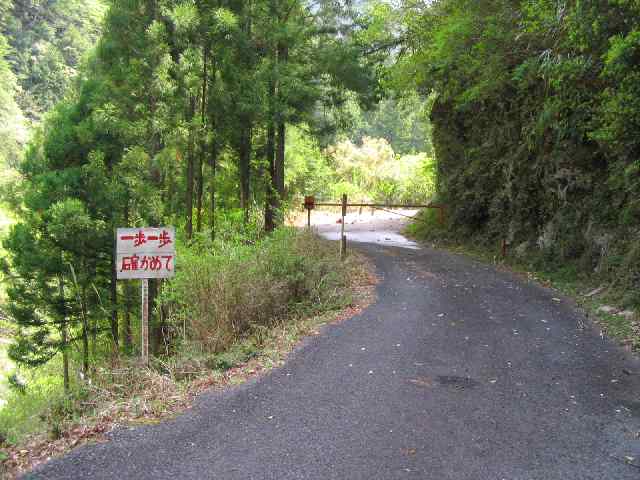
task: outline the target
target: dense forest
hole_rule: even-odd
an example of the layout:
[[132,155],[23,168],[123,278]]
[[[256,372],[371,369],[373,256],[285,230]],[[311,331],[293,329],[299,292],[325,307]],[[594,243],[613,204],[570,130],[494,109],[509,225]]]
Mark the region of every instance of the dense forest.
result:
[[627,0],[596,1],[584,0],[471,1],[445,0],[428,5],[412,4],[404,11],[406,55],[399,61],[397,77],[422,91],[437,94],[431,115],[438,168],[438,196],[449,208],[449,235],[495,246],[504,239],[514,253],[527,259],[533,255],[558,268],[564,265],[618,286],[626,306],[640,304],[640,242],[638,238],[640,219],[640,7],[637,1]]
[[[377,55],[364,55],[366,45],[361,37],[367,30],[367,15],[330,4],[316,4],[313,9],[295,1],[248,4],[123,2],[110,3],[104,19],[102,35],[94,49],[81,61],[82,41],[74,42],[79,31],[94,32],[101,7],[92,3],[80,18],[76,6],[63,2],[33,7],[15,3],[5,27],[7,38],[15,39],[6,57],[16,80],[16,102],[26,118],[37,120],[47,110],[43,124],[37,126],[18,169],[23,181],[13,185],[9,200],[20,221],[6,238],[13,278],[8,292],[11,315],[20,326],[11,349],[15,361],[38,366],[66,347],[68,325],[88,324],[80,328],[86,345],[90,328],[94,336],[102,330],[103,310],[111,311],[107,331],[115,348],[131,348],[130,302],[119,302],[112,255],[113,229],[122,225],[177,224],[186,241],[210,239],[235,220],[247,226],[260,209],[261,225],[269,232],[282,223],[283,205],[292,194],[309,189],[305,182],[324,178],[329,162],[319,151],[345,120],[340,118],[359,119],[351,137],[366,138],[384,123],[402,132],[390,138],[400,152],[415,153],[426,145],[406,131],[425,129],[416,118],[384,122],[362,111],[381,97],[377,71],[384,48]],[[286,179],[285,165],[288,128],[290,139],[310,143],[311,157],[292,164]],[[388,99],[380,115],[401,117],[401,108],[425,103],[414,95],[408,102]],[[382,161],[397,158],[390,145],[383,142]],[[358,159],[349,161],[348,176],[358,167]],[[327,189],[327,184],[313,186],[318,194]],[[151,295],[153,304],[159,285],[153,284]],[[325,172],[308,173],[324,167]]]
[[[102,366],[136,356],[140,293],[131,282],[116,282],[113,229],[123,226],[176,225],[183,267],[176,280],[150,282],[152,351],[169,358],[197,343],[200,353],[219,354],[239,336],[284,314],[276,304],[299,305],[327,287],[327,274],[305,260],[305,243],[282,225],[305,193],[333,200],[345,192],[352,198],[410,202],[435,200],[446,207],[446,226],[432,225],[426,212],[418,229],[425,237],[442,236],[491,248],[504,241],[511,254],[589,274],[618,287],[622,304],[640,305],[640,7],[635,0],[449,0],[364,3],[290,0],[0,0],[0,155],[3,201],[16,221],[3,238],[6,322],[13,338],[8,353],[19,366],[55,366],[61,390],[69,392]],[[243,284],[268,293],[259,300],[243,293]],[[201,279],[227,278],[224,285]]]
[[11,339],[7,353],[18,369],[8,377],[12,392],[4,409],[0,409],[0,440],[18,441],[43,427],[57,431],[83,409],[78,406],[108,364],[124,366],[137,360],[140,337],[140,301],[136,283],[116,280],[114,229],[121,226],[175,225],[178,232],[179,271],[174,281],[150,281],[151,350],[161,363],[191,361],[193,349],[200,351],[198,365],[219,365],[218,357],[240,340],[283,317],[337,307],[344,299],[333,298],[344,279],[337,275],[325,248],[283,226],[305,193],[333,199],[346,192],[353,198],[399,201],[427,200],[435,189],[427,113],[431,100],[413,90],[395,93],[383,85],[396,41],[389,41],[377,8],[330,2],[305,3],[298,0],[232,1],[46,1],[37,2],[3,1],[1,13],[2,51],[0,69],[5,87],[1,94],[2,133],[3,201],[13,220],[3,239],[2,335]]
[[71,85],[81,65],[83,56],[96,43],[100,30],[100,23],[106,7],[101,1],[30,2],[3,0],[0,4],[0,67],[3,89],[0,100],[2,124],[0,154],[2,165],[15,165],[28,138],[28,130],[63,97]]

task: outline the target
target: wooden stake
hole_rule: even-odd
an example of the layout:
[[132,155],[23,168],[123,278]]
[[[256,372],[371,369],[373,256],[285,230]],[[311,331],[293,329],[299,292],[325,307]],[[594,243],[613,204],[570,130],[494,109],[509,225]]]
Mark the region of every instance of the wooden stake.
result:
[[342,198],[342,214],[340,244],[340,257],[343,261],[346,256],[346,246],[345,225],[345,219],[347,208],[347,195],[343,193]]
[[149,365],[149,282],[146,278],[141,280],[142,307],[141,312],[142,312],[141,325],[141,359],[144,365]]

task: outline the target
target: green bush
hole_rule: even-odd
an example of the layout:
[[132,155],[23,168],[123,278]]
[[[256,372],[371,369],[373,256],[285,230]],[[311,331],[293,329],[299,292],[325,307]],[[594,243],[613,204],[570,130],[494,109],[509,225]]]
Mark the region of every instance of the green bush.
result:
[[[340,306],[346,301],[341,288],[346,286],[346,279],[336,273],[340,271],[335,245],[322,240],[307,232],[301,232],[288,228],[281,228],[268,237],[256,240],[253,244],[226,243],[213,250],[196,244],[179,252],[181,267],[174,278],[164,290],[161,301],[169,315],[169,322],[177,336],[187,342],[199,345],[202,351],[215,354],[225,351],[239,339],[275,322],[296,315]],[[228,364],[228,359],[218,357],[213,363]]]
[[0,436],[4,437],[9,443],[17,443],[29,435],[47,431],[55,438],[67,423],[71,421],[80,410],[80,402],[86,395],[81,383],[74,384],[71,392],[65,394],[59,372],[59,359],[55,359],[48,365],[37,369],[25,371],[26,380],[24,388],[11,390],[6,397],[6,403],[0,410]]
[[441,220],[440,213],[437,209],[423,209],[414,218],[413,222],[408,225],[405,232],[412,237],[424,240],[428,240],[443,239],[447,232],[446,227],[446,220],[444,225]]

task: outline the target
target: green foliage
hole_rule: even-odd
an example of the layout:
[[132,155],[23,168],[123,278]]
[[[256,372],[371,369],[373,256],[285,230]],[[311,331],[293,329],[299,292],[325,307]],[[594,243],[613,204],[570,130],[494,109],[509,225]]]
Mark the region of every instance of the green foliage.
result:
[[322,199],[335,200],[346,194],[353,200],[365,201],[370,200],[391,203],[421,203],[429,200],[435,191],[435,162],[425,153],[397,155],[386,139],[380,138],[363,137],[359,146],[346,139],[339,141],[322,150],[317,140],[313,139],[305,128],[290,127],[287,134],[288,146],[286,157],[287,168],[285,182],[289,195],[298,195],[313,194]]
[[63,389],[61,378],[50,369],[36,372],[25,371],[24,374],[26,378],[25,387],[22,391],[11,391],[6,397],[6,403],[0,410],[0,434],[10,443],[15,444],[31,434],[52,430],[52,426],[68,420],[74,415],[76,400],[81,397],[81,391],[75,390],[66,395]]
[[412,222],[406,227],[406,233],[413,238],[417,238],[423,240],[431,240],[442,239],[447,236],[446,227],[441,221],[440,213],[435,209],[424,209],[417,214]]
[[330,190],[330,197],[339,198],[343,193],[355,200],[365,201],[370,200],[389,203],[422,203],[428,201],[435,192],[435,162],[424,153],[399,156],[395,154],[389,142],[385,139],[364,137],[361,146],[355,145],[348,139],[326,149],[336,178]]
[[[338,274],[340,262],[334,247],[307,233],[303,233],[287,228],[283,228],[249,246],[241,243],[226,243],[213,250],[202,245],[182,249],[179,253],[183,267],[163,291],[163,303],[171,312],[169,321],[176,336],[188,343],[195,343],[208,352],[217,353],[225,351],[240,338],[250,335],[260,329],[303,312],[308,314],[342,306],[346,300],[339,290],[345,287],[344,278]],[[238,352],[231,351],[215,357],[217,368],[230,367]]]
[[62,98],[76,76],[84,55],[94,44],[100,32],[99,26],[105,10],[105,3],[100,0],[47,0],[40,2],[13,0],[4,11],[0,25],[0,33],[7,38],[10,48],[8,60],[21,88],[16,98],[24,115],[31,120],[38,120]]
[[[428,5],[406,2],[401,9],[411,54],[401,57],[389,75],[397,88],[411,85],[435,98],[431,113],[434,149],[438,164],[438,198],[446,207],[446,224],[441,228],[432,212],[424,212],[410,228],[410,233],[425,239],[443,239],[497,260],[503,240],[507,242],[507,260],[576,295],[603,285],[608,287],[601,296],[607,302],[634,309],[639,308],[638,235],[640,229],[639,106],[640,12],[638,2],[624,0],[565,2],[542,0],[501,1],[442,0]],[[633,322],[621,316],[607,316],[601,325],[609,334],[637,345],[638,332]]]
[[320,149],[319,143],[304,126],[299,127],[290,127],[287,132],[287,140],[288,148],[286,152],[285,163],[287,167],[285,174],[285,184],[289,194],[309,194],[314,193],[321,194],[329,191],[333,172],[328,163],[327,158]]
[[343,105],[324,116],[332,118],[332,123],[336,125],[336,131],[321,137],[323,147],[345,137],[356,144],[362,143],[364,137],[383,138],[388,141],[395,152],[402,155],[423,152],[432,155],[432,146],[430,142],[431,132],[428,115],[432,99],[420,97],[415,91],[403,92],[401,96],[384,98],[374,107],[363,108],[355,97],[349,97]]
[[[26,131],[22,114],[15,101],[15,97],[18,90],[15,76],[6,59],[8,47],[4,37],[0,33],[0,83],[3,87],[0,93],[0,168],[6,169],[10,166],[15,166],[20,158],[20,152],[22,144],[26,141]],[[7,180],[3,177],[0,181],[3,183]]]
[[[222,372],[259,356],[263,365],[268,365],[270,355],[279,356],[287,351],[282,343],[296,344],[302,331],[320,322],[300,317],[325,314],[352,301],[345,291],[361,269],[353,261],[339,261],[335,245],[305,232],[283,228],[251,245],[244,239],[229,240],[234,236],[228,231],[213,243],[203,235],[189,246],[179,245],[182,267],[174,279],[165,285],[159,303],[167,315],[163,333],[169,349],[151,359],[151,369],[140,369],[137,359],[112,358],[91,372],[91,381],[75,380],[70,390],[65,392],[58,371],[61,367],[59,356],[38,369],[20,369],[25,379],[23,392],[13,391],[5,397],[8,403],[0,410],[0,434],[9,444],[20,444],[33,435],[47,433],[51,440],[68,433],[69,428],[101,421],[105,412],[121,420],[163,415],[184,408],[194,378],[207,382],[220,377]],[[230,341],[225,347],[219,343],[227,333]],[[256,306],[273,309],[269,312],[258,312]],[[267,255],[278,260],[270,264]],[[229,316],[233,311],[244,315]],[[279,314],[269,319],[268,313]],[[276,305],[276,298],[284,302]],[[286,290],[294,285],[297,290]]]
[[606,271],[600,268],[614,250],[632,248],[627,239],[636,235],[640,225],[638,180],[639,136],[639,38],[640,10],[636,2],[618,1],[551,2],[546,0],[499,1],[443,0],[428,5],[408,3],[401,9],[412,53],[401,58],[391,74],[398,84],[404,83],[398,77],[409,73],[415,87],[436,96],[431,115],[435,152],[438,163],[438,197],[447,207],[448,235],[495,245],[504,240],[519,251],[537,251],[550,263],[570,262],[588,274],[598,273],[609,280],[620,276],[628,267]]
[[239,343],[234,345],[221,353],[217,354],[211,356],[207,363],[208,368],[224,371],[241,364],[256,356],[258,352],[256,346],[250,343]]
[[[0,119],[12,118],[2,154],[16,166],[20,179],[4,191],[17,219],[2,242],[7,253],[6,272],[12,280],[7,289],[7,307],[12,329],[11,359],[20,367],[42,369],[51,364],[62,370],[67,391],[80,384],[75,375],[80,368],[84,378],[97,379],[101,363],[137,353],[139,306],[133,283],[115,281],[114,228],[125,226],[175,225],[179,242],[178,278],[174,282],[151,281],[151,350],[155,355],[174,353],[180,344],[179,320],[187,318],[193,324],[186,340],[199,342],[218,354],[238,337],[301,311],[334,306],[344,301],[333,287],[341,285],[325,248],[285,230],[264,235],[284,218],[289,200],[303,191],[330,191],[335,176],[315,134],[332,125],[317,126],[324,110],[340,110],[349,99],[365,109],[380,97],[378,55],[369,56],[363,40],[369,27],[373,36],[381,35],[374,18],[363,19],[345,4],[327,2],[311,5],[298,0],[219,3],[172,0],[160,2],[112,1],[106,10],[99,0],[0,2],[0,21],[10,47],[0,52],[0,74],[8,86],[0,95]],[[424,102],[416,97],[403,103],[388,101],[378,118],[368,118],[359,135],[393,121],[394,141],[409,153],[426,127],[421,112]],[[390,151],[397,173],[380,167],[376,195],[387,197],[420,195],[419,175],[427,172],[427,158],[417,156],[398,158]],[[21,150],[17,105],[36,126],[23,156]],[[154,302],[174,290],[181,292],[168,303]],[[414,181],[406,191],[397,190],[410,179]]]

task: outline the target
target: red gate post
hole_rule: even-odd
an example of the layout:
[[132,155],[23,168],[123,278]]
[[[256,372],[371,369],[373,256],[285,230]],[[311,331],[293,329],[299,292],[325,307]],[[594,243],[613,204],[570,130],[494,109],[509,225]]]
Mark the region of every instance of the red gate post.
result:
[[315,208],[315,200],[314,196],[305,196],[304,203],[304,208],[307,210],[308,214],[307,225],[309,229],[311,226],[311,210]]

